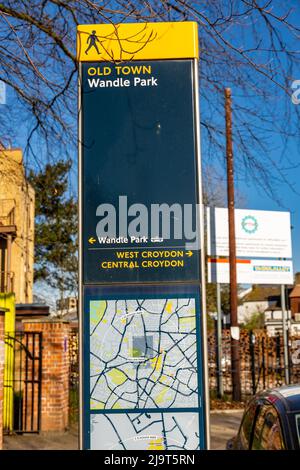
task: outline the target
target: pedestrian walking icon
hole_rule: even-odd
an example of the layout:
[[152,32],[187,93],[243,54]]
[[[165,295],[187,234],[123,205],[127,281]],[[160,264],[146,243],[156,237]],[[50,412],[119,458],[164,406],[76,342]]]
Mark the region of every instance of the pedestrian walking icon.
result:
[[100,42],[96,35],[96,31],[94,29],[91,34],[89,36],[87,40],[88,47],[87,48],[85,52],[85,54],[88,54],[88,51],[93,47],[95,48],[98,54],[100,54],[100,52],[97,45],[97,41],[99,44]]

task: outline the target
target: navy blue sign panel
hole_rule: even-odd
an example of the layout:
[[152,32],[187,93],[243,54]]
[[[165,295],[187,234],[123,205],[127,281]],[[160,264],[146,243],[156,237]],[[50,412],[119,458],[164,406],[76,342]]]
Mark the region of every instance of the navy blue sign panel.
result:
[[[197,249],[189,248],[186,243],[195,242],[197,192],[195,142],[195,120],[193,90],[193,60],[165,60],[161,61],[136,61],[119,65],[110,63],[82,63],[82,172],[83,280],[85,284],[134,282],[149,283],[165,281],[199,281],[199,253]],[[169,235],[164,229],[163,224],[169,224]],[[159,207],[165,211],[161,216]]]
[[96,450],[194,450],[203,449],[205,444],[205,434],[203,400],[202,351],[200,326],[201,322],[199,286],[182,286],[113,286],[84,286],[84,292],[84,397],[84,448]]

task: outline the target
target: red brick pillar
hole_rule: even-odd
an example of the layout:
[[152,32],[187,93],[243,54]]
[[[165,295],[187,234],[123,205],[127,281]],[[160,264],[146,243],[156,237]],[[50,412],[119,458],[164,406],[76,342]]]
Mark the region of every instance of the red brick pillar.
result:
[[0,451],[3,447],[3,405],[4,389],[3,385],[4,377],[4,327],[5,315],[3,311],[0,311]]
[[69,323],[64,321],[56,320],[23,320],[24,332],[42,332],[42,373],[41,396],[41,431],[63,431],[67,429],[69,422],[69,340]]

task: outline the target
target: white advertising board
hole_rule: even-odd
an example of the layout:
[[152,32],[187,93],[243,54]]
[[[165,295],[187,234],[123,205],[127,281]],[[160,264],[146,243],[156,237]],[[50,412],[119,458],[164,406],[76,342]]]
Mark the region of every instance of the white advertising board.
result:
[[[236,264],[237,270],[237,283],[242,284],[293,284],[293,268],[292,261],[263,260],[253,259],[238,259]],[[229,259],[224,259],[208,258],[208,282],[230,284],[229,267]]]
[[[291,237],[291,225],[289,212],[268,211],[241,209],[235,209],[236,256],[244,257],[279,258],[292,258]],[[229,256],[228,215],[228,208],[207,208],[207,254],[214,256]]]

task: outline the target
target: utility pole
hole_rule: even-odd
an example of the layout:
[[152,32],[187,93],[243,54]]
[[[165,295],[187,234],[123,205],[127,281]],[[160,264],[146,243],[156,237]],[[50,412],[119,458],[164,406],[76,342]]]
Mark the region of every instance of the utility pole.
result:
[[217,285],[217,365],[218,377],[217,375],[218,381],[218,397],[221,398],[223,397],[223,384],[222,361],[222,318],[221,295],[221,286],[218,282]]
[[241,401],[240,361],[240,350],[239,331],[237,313],[237,288],[236,265],[236,252],[235,229],[234,198],[234,172],[233,157],[232,134],[232,122],[231,99],[231,88],[225,88],[225,108],[226,130],[226,149],[227,171],[227,185],[229,226],[229,252],[230,274],[230,308],[231,330],[231,361],[232,377],[233,401]]

